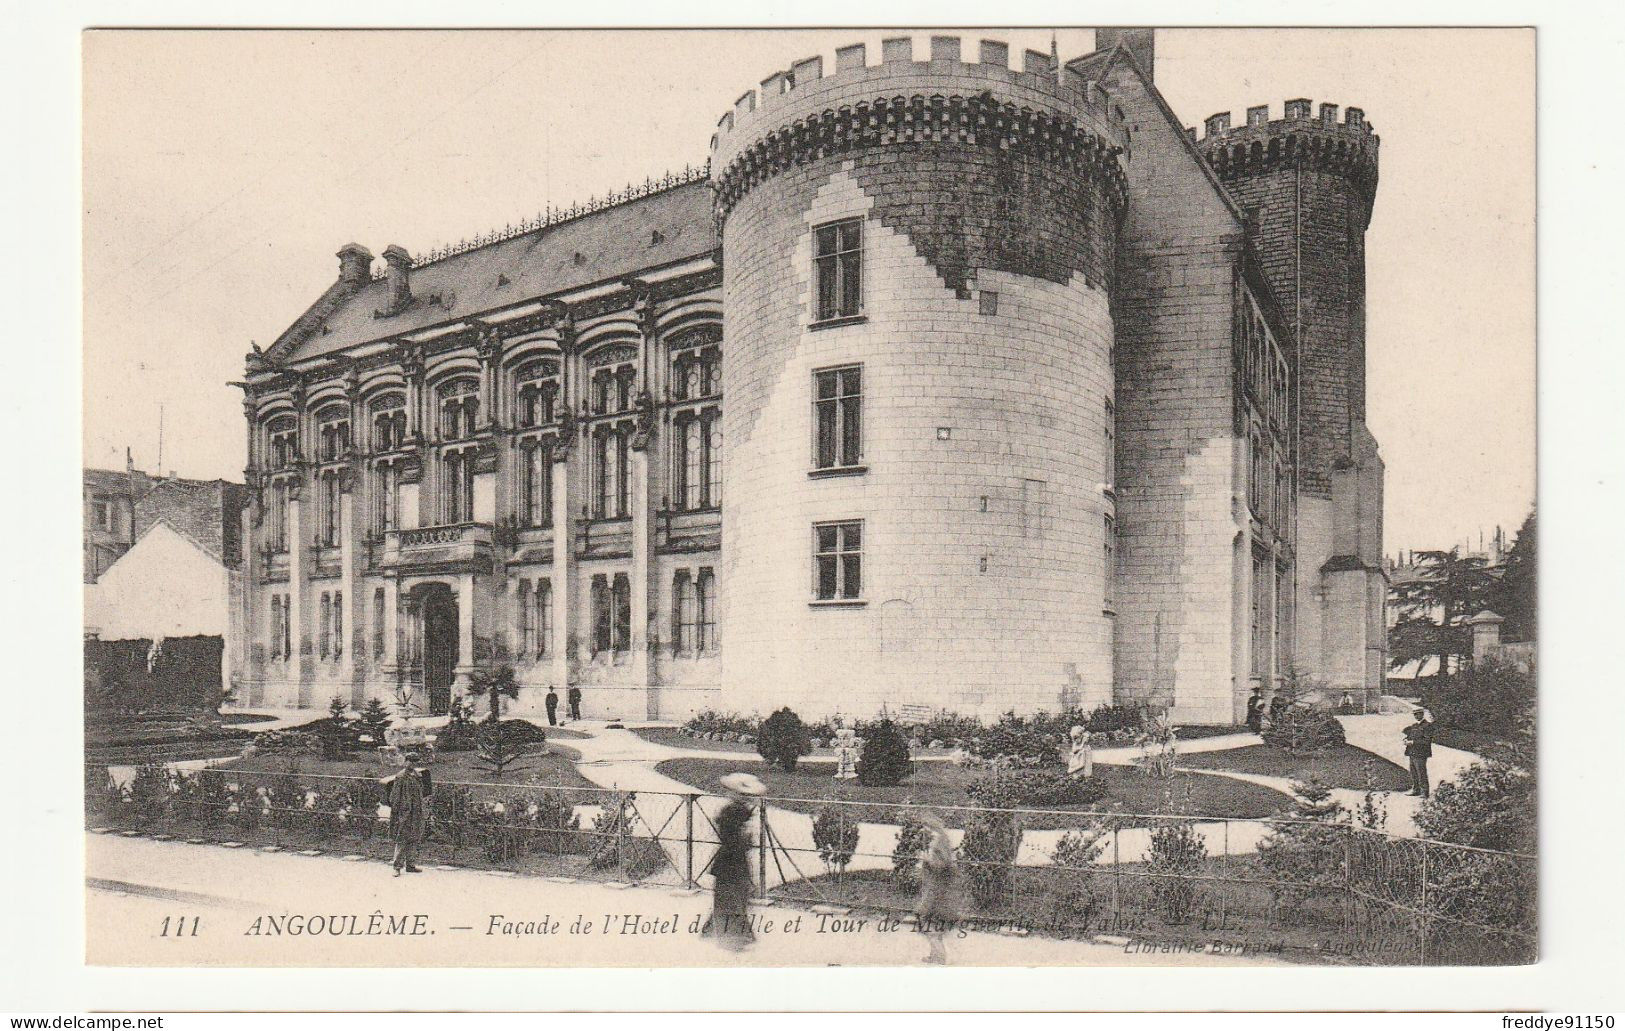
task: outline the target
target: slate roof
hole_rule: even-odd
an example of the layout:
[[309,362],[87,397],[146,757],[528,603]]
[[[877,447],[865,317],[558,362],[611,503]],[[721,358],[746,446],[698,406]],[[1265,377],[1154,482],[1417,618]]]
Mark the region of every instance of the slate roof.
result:
[[712,192],[706,180],[698,180],[593,212],[582,217],[479,247],[413,268],[409,274],[413,302],[398,314],[375,315],[388,307],[388,282],[375,279],[338,304],[319,327],[302,340],[288,341],[267,355],[274,362],[295,362],[487,312],[491,310],[625,276],[711,252],[719,243],[712,217]]

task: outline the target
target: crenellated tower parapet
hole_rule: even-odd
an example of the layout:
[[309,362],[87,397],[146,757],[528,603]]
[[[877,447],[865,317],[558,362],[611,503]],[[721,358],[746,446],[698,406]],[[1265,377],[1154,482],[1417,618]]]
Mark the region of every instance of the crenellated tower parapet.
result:
[[1312,112],[1312,101],[1302,98],[1285,101],[1285,118],[1270,120],[1268,104],[1247,108],[1245,124],[1233,125],[1230,112],[1219,112],[1206,118],[1198,146],[1218,176],[1228,184],[1249,176],[1264,175],[1284,169],[1305,169],[1342,176],[1358,189],[1365,199],[1367,220],[1377,184],[1379,138],[1359,107],[1348,107],[1340,122],[1338,104],[1320,103],[1318,116]]
[[833,73],[825,75],[822,56],[808,57],[762,80],[759,89],[747,90],[721,118],[711,144],[711,165],[719,222],[724,222],[735,205],[756,184],[807,162],[872,148],[913,144],[954,143],[1031,153],[1047,161],[1100,178],[1116,208],[1121,208],[1125,191],[1120,161],[1130,146],[1121,111],[1102,88],[1070,69],[1057,69],[1049,54],[1027,50],[1020,71],[1010,68],[1007,44],[982,39],[975,63],[962,60],[959,37],[933,36],[928,60],[915,61],[911,38],[886,39],[879,64],[870,64],[865,44],[838,49]]

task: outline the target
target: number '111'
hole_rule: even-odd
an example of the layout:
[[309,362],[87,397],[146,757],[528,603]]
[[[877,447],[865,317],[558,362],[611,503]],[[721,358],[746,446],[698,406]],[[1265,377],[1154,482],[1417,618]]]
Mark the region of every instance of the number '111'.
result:
[[166,916],[163,920],[160,935],[166,937],[197,936],[199,927],[200,917],[196,916],[191,917],[188,924],[188,918],[183,916],[176,918]]

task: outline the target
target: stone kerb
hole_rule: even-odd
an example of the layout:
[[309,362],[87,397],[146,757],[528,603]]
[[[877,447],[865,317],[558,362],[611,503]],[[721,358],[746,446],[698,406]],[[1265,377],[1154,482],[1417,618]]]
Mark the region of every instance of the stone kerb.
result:
[[1126,151],[1130,142],[1121,111],[1102,88],[1067,68],[1059,82],[1048,55],[1027,51],[1022,72],[1010,69],[1007,45],[990,39],[981,42],[978,62],[961,60],[959,37],[933,37],[929,61],[914,61],[911,39],[884,40],[881,63],[867,64],[867,49],[862,43],[837,50],[834,73],[825,74],[823,57],[806,58],[762,80],[761,89],[745,91],[720,121],[710,149],[713,175],[720,175],[742,151],[768,133],[831,108],[915,94],[968,98],[990,92],[998,102],[1073,120],[1108,143]]

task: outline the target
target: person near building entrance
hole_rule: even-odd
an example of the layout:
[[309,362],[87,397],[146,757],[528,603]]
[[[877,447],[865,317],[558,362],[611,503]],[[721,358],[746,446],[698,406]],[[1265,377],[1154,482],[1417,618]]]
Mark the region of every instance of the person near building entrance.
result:
[[570,719],[578,722],[581,718],[580,706],[582,697],[582,693],[579,687],[572,685],[568,690],[567,695]]
[[1261,732],[1264,709],[1264,705],[1261,688],[1254,687],[1247,701],[1246,708],[1246,726],[1254,733]]
[[550,726],[557,726],[557,712],[559,700],[555,687],[551,684],[545,699],[546,710],[548,721]]
[[1433,725],[1425,709],[1418,707],[1415,711],[1415,722],[1404,728],[1403,733],[1406,741],[1405,752],[1409,760],[1413,789],[1406,794],[1428,798],[1430,790],[1427,768],[1427,762],[1432,753]]
[[428,771],[417,767],[418,755],[414,752],[402,752],[401,769],[384,781],[386,803],[390,808],[389,823],[390,835],[394,842],[393,871],[397,878],[403,872],[422,872],[414,863],[417,848],[427,834],[427,812],[426,799],[431,790]]

